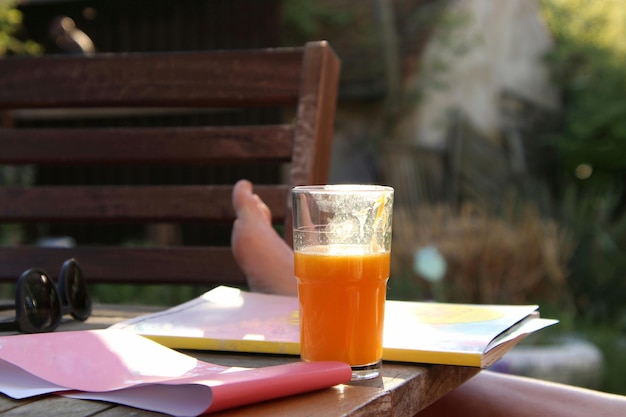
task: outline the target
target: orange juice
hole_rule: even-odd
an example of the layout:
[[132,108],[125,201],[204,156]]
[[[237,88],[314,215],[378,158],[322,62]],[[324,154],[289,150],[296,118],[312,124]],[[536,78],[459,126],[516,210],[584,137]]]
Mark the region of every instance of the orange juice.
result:
[[379,362],[382,357],[382,339],[386,285],[390,270],[390,252],[368,253],[363,247],[355,246],[330,245],[325,247],[318,246],[295,252],[295,275],[298,281],[301,328],[301,356],[303,360],[309,361],[332,360],[345,362],[353,366],[364,366]]

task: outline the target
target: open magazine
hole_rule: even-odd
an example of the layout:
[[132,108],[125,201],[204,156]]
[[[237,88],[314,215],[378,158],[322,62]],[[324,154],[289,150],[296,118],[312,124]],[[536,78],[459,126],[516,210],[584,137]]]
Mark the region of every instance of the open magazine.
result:
[[[539,318],[538,305],[483,305],[396,301],[388,300],[386,304],[383,343],[383,359],[390,361],[461,365],[486,368],[499,359],[516,344],[528,335],[558,321]],[[164,311],[142,316],[115,324],[112,328],[130,330],[172,348],[286,354],[299,355],[299,340],[298,299],[294,297],[247,292],[235,288],[220,286],[195,299]]]
[[89,330],[78,331],[4,336],[0,338],[0,392],[16,399],[51,393],[76,398],[107,401],[177,416],[195,416],[238,406],[320,389],[350,381],[352,373],[348,364],[336,362],[299,362],[253,369],[222,366],[201,361],[173,350],[133,333],[117,330]]

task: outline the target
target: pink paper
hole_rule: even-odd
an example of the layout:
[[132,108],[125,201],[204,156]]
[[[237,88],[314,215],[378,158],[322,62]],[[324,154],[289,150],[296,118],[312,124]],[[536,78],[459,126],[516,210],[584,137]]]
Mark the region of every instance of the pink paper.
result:
[[296,363],[255,369],[231,368],[208,363],[180,353],[130,332],[110,329],[101,330],[51,333],[0,337],[0,391],[15,398],[24,398],[28,396],[63,391],[63,395],[79,398],[104,400],[174,415],[189,416],[328,387],[350,381],[352,369],[346,364],[335,362]]

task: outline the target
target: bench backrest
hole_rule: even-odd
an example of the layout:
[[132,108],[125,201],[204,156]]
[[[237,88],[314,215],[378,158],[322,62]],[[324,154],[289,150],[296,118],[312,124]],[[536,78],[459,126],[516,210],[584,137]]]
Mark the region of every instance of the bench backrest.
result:
[[[299,48],[136,54],[98,54],[90,56],[49,55],[29,58],[15,57],[0,59],[0,170],[9,166],[21,166],[30,169],[52,169],[63,166],[150,166],[187,165],[209,169],[213,167],[276,164],[284,167],[279,182],[256,185],[255,190],[272,209],[274,223],[283,225],[285,239],[291,240],[290,187],[302,184],[319,184],[327,181],[340,69],[339,60],[328,44],[322,41],[309,43]],[[234,213],[231,203],[232,183],[200,184],[155,184],[149,183],[129,184],[8,184],[0,185],[0,224],[47,225],[57,223],[232,224]],[[64,259],[75,256],[89,281],[93,282],[243,284],[246,279],[235,263],[228,246],[198,245],[151,245],[136,247],[113,245],[82,245],[80,241],[77,246],[63,248],[26,245],[0,247],[0,280],[14,281],[23,270],[36,265],[55,275]],[[267,125],[175,125],[177,118],[193,113],[209,114],[218,122],[222,113],[265,107],[282,108],[280,123]],[[113,119],[120,115],[158,116],[169,113],[168,126],[138,125],[55,125],[54,120],[67,117]],[[31,122],[39,117],[54,121],[41,128]]]

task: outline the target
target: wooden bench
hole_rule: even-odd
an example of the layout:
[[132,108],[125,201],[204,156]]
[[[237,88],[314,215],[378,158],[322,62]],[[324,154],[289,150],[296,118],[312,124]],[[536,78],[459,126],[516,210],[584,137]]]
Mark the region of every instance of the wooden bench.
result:
[[[259,185],[255,189],[270,206],[276,223],[282,225],[287,241],[291,239],[289,187],[302,184],[326,183],[327,178],[337,96],[340,62],[329,45],[324,41],[308,43],[300,48],[136,54],[98,54],[90,56],[67,56],[15,57],[0,59],[0,110],[2,117],[0,132],[0,166],[52,167],[105,165],[110,166],[167,166],[173,164],[204,167],[279,164],[285,173],[276,183]],[[231,204],[232,184],[103,184],[38,185],[34,184],[0,185],[0,224],[115,223],[168,224],[177,223],[232,224],[234,213]],[[31,244],[0,248],[0,280],[15,281],[23,270],[35,266],[43,268],[54,276],[65,258],[76,257],[89,281],[119,283],[188,283],[244,285],[245,278],[235,262],[228,246],[196,245],[151,245],[139,247],[84,245],[54,249]],[[244,110],[253,107],[275,107],[281,109],[285,121],[273,125],[221,126],[57,126],[35,127],[22,122],[44,116],[50,119],[67,117],[88,118],[96,114],[104,120],[120,115],[175,114],[202,112],[220,116],[220,112]]]

